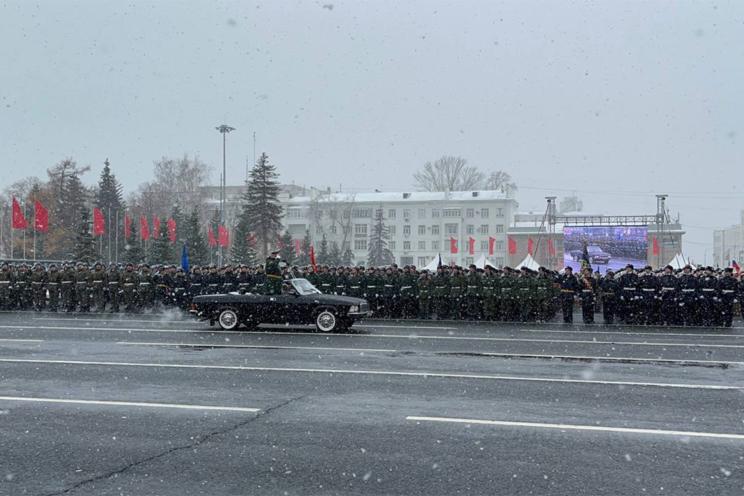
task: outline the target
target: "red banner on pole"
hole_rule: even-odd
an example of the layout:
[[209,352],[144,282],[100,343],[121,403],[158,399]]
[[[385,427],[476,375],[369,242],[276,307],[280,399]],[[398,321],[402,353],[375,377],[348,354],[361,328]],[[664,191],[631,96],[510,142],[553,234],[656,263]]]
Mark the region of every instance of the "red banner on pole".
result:
[[659,244],[658,239],[655,235],[652,241],[652,251],[653,255],[659,255],[660,253],[660,248]]
[[471,237],[469,237],[468,240],[468,251],[469,255],[474,255],[475,249],[475,239]]
[[105,230],[105,223],[104,216],[102,212],[99,208],[93,208],[93,236],[100,236],[104,234]]
[[309,256],[310,262],[314,270],[317,270],[316,263],[314,248],[311,244],[309,251]]
[[457,254],[458,252],[457,239],[451,237],[450,240],[450,253],[453,254]]
[[48,222],[48,211],[39,201],[35,201],[34,227],[36,231],[43,232],[48,232],[49,225]]
[[150,237],[150,233],[149,226],[147,219],[144,215],[140,215],[140,236],[143,241],[147,241]]
[[176,222],[173,218],[169,218],[167,221],[168,238],[171,243],[175,243],[176,242],[177,232],[177,227]]
[[131,238],[132,230],[132,221],[131,217],[127,214],[125,214],[124,223],[124,233],[125,241],[127,241]]
[[301,240],[299,239],[294,239],[293,242],[294,247],[295,255],[298,256],[301,254]]
[[18,201],[14,197],[12,200],[12,229],[27,229],[27,222],[24,215],[20,205]]
[[211,247],[216,247],[217,245],[217,240],[215,237],[212,227],[210,226],[208,229],[208,245]]
[[152,227],[153,225],[153,230],[152,235],[153,239],[159,239],[160,235],[160,218],[157,216],[153,216]]
[[494,255],[495,249],[495,243],[496,239],[493,237],[489,237],[488,248],[488,255],[490,256]]
[[534,250],[534,242],[532,238],[528,238],[528,252],[531,256],[533,254]]
[[550,256],[554,256],[556,255],[556,251],[554,242],[552,239],[548,239],[548,251]]
[[229,236],[227,228],[219,224],[218,229],[218,237],[219,245],[222,247],[227,247],[229,244]]
[[517,253],[517,244],[516,240],[511,237],[508,237],[508,252],[511,256]]

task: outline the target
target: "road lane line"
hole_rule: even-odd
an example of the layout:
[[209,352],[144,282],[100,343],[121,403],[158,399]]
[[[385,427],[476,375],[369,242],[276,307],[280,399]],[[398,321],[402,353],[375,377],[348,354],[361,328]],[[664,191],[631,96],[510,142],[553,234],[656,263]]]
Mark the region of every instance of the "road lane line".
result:
[[661,337],[672,336],[712,337],[744,338],[744,334],[707,333],[682,333],[666,332],[662,331],[658,332],[641,332],[619,331],[590,331],[570,330],[548,329],[519,329],[514,332],[545,333],[574,334],[606,334],[610,335],[653,336]]
[[38,339],[24,339],[4,338],[0,338],[0,342],[33,342],[31,343],[40,342],[44,342],[44,340]]
[[119,341],[114,344],[121,345],[152,346],[157,347],[188,347],[211,348],[235,348],[258,349],[298,350],[312,350],[335,351],[370,352],[381,352],[390,353],[395,352],[398,350],[387,349],[351,348],[334,347],[292,346],[258,345],[230,344],[188,343],[175,343],[143,342]]
[[35,317],[31,320],[42,321],[71,322],[90,322],[111,323],[126,324],[131,322],[142,323],[147,323],[189,325],[204,325],[204,322],[200,322],[192,320],[178,320],[156,319],[115,319],[93,318],[61,318],[39,317]]
[[119,401],[105,400],[85,400],[67,399],[45,398],[28,397],[0,396],[0,401],[32,402],[45,403],[75,404],[92,405],[138,407],[166,408],[175,409],[197,410],[218,411],[229,411],[253,413],[261,411],[257,408],[199,405],[159,403]]
[[455,379],[476,379],[502,381],[542,382],[555,383],[605,385],[691,389],[734,391],[744,391],[744,386],[731,386],[702,384],[662,383],[623,381],[608,381],[581,379],[555,378],[477,374],[459,374],[440,372],[420,372],[372,370],[337,369],[291,368],[226,365],[216,365],[160,363],[122,362],[98,361],[63,360],[26,359],[13,358],[0,358],[0,363],[67,365],[125,367],[164,368],[206,370],[222,370],[264,372],[304,373],[390,376]]
[[441,417],[411,416],[407,416],[405,420],[420,422],[430,422],[487,425],[503,426],[510,427],[524,427],[550,429],[624,433],[655,435],[661,435],[685,437],[696,437],[721,439],[744,440],[744,434],[699,432],[697,431],[683,431],[636,428],[611,427],[588,425],[564,424],[508,421],[455,418]]

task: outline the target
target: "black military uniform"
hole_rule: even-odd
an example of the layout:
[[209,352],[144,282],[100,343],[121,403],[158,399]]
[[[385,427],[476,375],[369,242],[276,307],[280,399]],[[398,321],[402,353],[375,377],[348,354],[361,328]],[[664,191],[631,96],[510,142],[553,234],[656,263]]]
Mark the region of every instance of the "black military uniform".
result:
[[654,275],[650,266],[646,266],[643,272],[638,278],[638,287],[640,291],[639,295],[641,304],[639,313],[640,317],[638,324],[651,325],[656,323],[657,319],[657,301],[660,287],[658,278]]
[[664,270],[664,274],[659,278],[660,292],[660,296],[659,323],[663,325],[672,325],[680,323],[680,321],[677,310],[678,309],[679,281],[677,277],[673,274],[673,267],[667,265]]
[[638,311],[638,276],[635,272],[632,264],[628,264],[625,269],[624,273],[619,277],[618,281],[620,288],[620,300],[618,310],[618,316],[623,323],[632,324],[639,320]]
[[721,324],[726,327],[731,327],[733,318],[733,306],[738,284],[737,280],[733,277],[733,268],[726,268],[722,277],[719,281],[720,300],[719,311]]
[[685,326],[697,325],[702,322],[699,310],[699,279],[692,274],[692,269],[689,265],[684,267],[683,274],[678,278],[679,299],[678,306],[680,313],[680,319]]
[[561,304],[564,323],[573,323],[573,316],[574,298],[577,292],[582,289],[580,283],[573,274],[573,269],[569,266],[567,266],[563,275],[561,275],[559,280],[561,292]]
[[699,285],[701,293],[700,304],[700,312],[703,326],[713,326],[716,322],[715,310],[718,305],[719,292],[718,281],[712,273],[714,269],[707,267],[702,278],[700,278]]
[[614,277],[614,271],[608,270],[604,278],[601,279],[599,283],[599,289],[601,294],[602,302],[603,319],[606,324],[614,324],[614,318],[617,308],[619,285],[618,281]]
[[582,276],[579,280],[579,284],[581,288],[580,296],[582,309],[582,318],[584,324],[593,324],[594,322],[595,298],[597,290],[597,280],[593,277],[591,268],[586,268]]

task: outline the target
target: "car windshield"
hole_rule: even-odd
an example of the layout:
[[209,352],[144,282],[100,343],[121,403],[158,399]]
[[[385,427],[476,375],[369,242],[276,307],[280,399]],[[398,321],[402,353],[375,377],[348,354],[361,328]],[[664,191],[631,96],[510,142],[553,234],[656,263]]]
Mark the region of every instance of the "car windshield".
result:
[[312,283],[305,279],[293,279],[291,282],[293,286],[300,295],[304,295],[321,294],[321,291],[316,288]]

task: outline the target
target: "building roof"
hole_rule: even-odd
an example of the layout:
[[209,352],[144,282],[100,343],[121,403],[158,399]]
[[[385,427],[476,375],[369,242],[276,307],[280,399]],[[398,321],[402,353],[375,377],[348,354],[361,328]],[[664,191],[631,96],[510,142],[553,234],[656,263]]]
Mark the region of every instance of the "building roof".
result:
[[[445,201],[460,202],[465,201],[514,200],[500,191],[488,191],[426,192],[415,191],[409,192],[382,192],[360,193],[346,193],[340,192],[319,194],[316,199],[319,203],[380,203],[403,202],[424,202]],[[290,203],[308,203],[315,198],[308,196],[298,196],[289,199]]]

